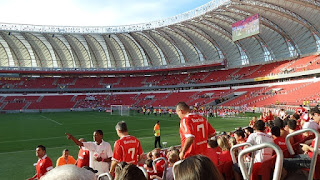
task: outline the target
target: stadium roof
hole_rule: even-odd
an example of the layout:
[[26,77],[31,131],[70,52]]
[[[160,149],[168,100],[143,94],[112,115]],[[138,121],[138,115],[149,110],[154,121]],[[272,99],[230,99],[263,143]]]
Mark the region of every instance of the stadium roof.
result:
[[[186,65],[200,65],[227,63],[228,67],[238,67],[242,65],[250,65],[295,58],[320,52],[319,32],[320,28],[320,1],[312,0],[215,0],[191,11],[170,18],[148,23],[122,26],[102,27],[43,26],[39,25],[4,24],[0,24],[0,67],[67,68],[90,68],[101,69],[105,68],[114,69],[130,68],[128,69],[158,67],[174,67]],[[260,17],[260,34],[234,42],[232,38],[232,24],[258,13]]]

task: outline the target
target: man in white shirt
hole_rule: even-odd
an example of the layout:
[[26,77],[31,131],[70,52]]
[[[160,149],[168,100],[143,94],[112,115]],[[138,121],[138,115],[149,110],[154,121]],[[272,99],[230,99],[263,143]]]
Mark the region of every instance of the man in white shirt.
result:
[[310,119],[309,121],[309,118],[304,118],[302,119],[306,122],[303,123],[303,127],[302,127],[303,129],[308,128],[313,129],[317,131],[320,130],[320,124],[319,126],[320,118],[320,111],[317,107],[313,107],[315,108],[310,109],[309,113]]
[[[271,135],[264,133],[265,127],[265,123],[261,120],[259,120],[255,122],[254,126],[255,132],[250,134],[247,140],[247,142],[251,143],[253,145],[257,145],[262,143],[271,142],[273,143],[273,139]],[[272,157],[273,151],[271,148],[265,148],[255,152],[255,156],[254,163],[266,161]]]
[[111,158],[113,154],[111,147],[111,145],[107,142],[103,141],[103,134],[102,130],[95,130],[93,134],[94,142],[81,142],[70,134],[66,133],[67,137],[67,138],[72,140],[79,146],[83,146],[89,150],[89,166],[94,169],[98,171],[97,175],[99,175],[106,172],[109,172],[109,168],[111,160]]

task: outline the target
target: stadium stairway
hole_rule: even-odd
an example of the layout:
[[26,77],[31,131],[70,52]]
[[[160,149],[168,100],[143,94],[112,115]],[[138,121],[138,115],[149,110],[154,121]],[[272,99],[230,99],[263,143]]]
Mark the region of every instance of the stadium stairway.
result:
[[8,103],[9,102],[5,102],[0,106],[0,110],[4,110],[3,109]]

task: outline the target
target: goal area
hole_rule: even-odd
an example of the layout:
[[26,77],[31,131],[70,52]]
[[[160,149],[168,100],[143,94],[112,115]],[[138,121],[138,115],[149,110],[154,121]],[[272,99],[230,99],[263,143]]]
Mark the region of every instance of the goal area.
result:
[[130,115],[130,106],[124,105],[111,105],[111,115],[115,115],[128,116]]

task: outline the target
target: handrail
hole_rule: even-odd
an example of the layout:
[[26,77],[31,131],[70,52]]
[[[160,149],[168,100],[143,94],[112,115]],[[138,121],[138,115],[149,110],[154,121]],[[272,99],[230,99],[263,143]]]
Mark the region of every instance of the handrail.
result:
[[273,148],[275,151],[277,155],[276,157],[276,161],[275,168],[273,176],[273,180],[279,180],[281,176],[282,169],[283,163],[283,153],[279,146],[278,146],[273,143],[263,143],[261,144],[255,145],[247,148],[241,151],[238,157],[238,160],[239,164],[244,180],[246,180],[250,179],[250,178],[245,168],[243,157],[245,155],[248,153],[259,150],[265,148]]
[[152,162],[154,172],[157,173],[156,166],[155,168],[155,164],[157,161],[164,160],[165,161],[165,165],[162,178],[164,180],[166,180],[166,176],[167,164],[167,159],[166,159],[163,157],[159,157],[160,158],[156,158],[154,161],[153,159],[153,164]]
[[319,140],[319,134],[316,130],[308,128],[304,129],[302,129],[294,132],[287,135],[286,139],[285,139],[288,150],[291,155],[293,155],[295,153],[289,140],[289,138],[303,133],[306,132],[310,131],[315,134],[315,144],[313,152],[313,155],[311,161],[309,173],[308,178],[308,180],[312,180],[314,175],[315,168],[318,154]]
[[97,177],[97,180],[101,180],[99,179],[104,176],[108,176],[109,180],[113,180],[112,175],[111,177],[110,173],[106,172],[101,174]]
[[246,143],[237,144],[233,146],[232,146],[230,150],[233,163],[233,164],[237,163],[237,161],[234,153],[233,152],[235,149],[243,146],[252,146],[252,144],[248,142],[244,142]]
[[[244,142],[246,143],[237,144],[231,147],[230,152],[232,158],[233,164],[236,164],[237,162],[234,152],[235,149],[243,146],[250,146],[251,148],[252,144],[248,142]],[[248,172],[248,176],[250,176],[252,172],[253,163],[254,157],[254,153],[252,153],[252,158],[251,156],[250,164],[248,170],[249,174]]]

